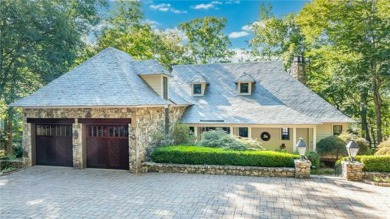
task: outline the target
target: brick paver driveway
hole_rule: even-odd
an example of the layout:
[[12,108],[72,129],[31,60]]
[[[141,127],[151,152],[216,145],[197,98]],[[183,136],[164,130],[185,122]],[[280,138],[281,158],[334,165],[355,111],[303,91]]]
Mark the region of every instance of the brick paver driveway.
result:
[[134,175],[124,171],[88,169],[76,170],[70,168],[35,166],[4,176],[0,177],[0,205],[1,211],[0,218],[177,218],[383,218],[390,217],[390,189],[361,183],[351,183],[336,177],[315,177],[311,179],[303,180],[283,178],[253,177],[151,173],[139,175]]

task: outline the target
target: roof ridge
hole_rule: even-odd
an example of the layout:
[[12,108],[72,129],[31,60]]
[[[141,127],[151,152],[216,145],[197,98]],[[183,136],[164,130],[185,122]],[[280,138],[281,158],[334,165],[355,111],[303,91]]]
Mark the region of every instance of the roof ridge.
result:
[[220,63],[215,63],[197,64],[187,64],[173,65],[173,68],[177,67],[192,66],[199,66],[216,65],[233,65],[248,64],[252,64],[269,63],[278,62],[282,62],[282,60],[273,60],[265,61],[261,60],[263,61],[259,61],[243,62],[238,62]]

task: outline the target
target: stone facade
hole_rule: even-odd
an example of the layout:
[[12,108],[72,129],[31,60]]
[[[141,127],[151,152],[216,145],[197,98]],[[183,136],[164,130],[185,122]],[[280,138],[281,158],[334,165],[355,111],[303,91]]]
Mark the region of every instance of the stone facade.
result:
[[148,162],[144,162],[143,167],[145,172],[173,173],[201,174],[222,175],[228,175],[251,176],[257,176],[280,177],[294,177],[295,172],[294,168],[282,168],[262,167],[240,166],[231,166],[209,165],[197,165],[175,164],[167,164]]
[[362,181],[363,177],[363,169],[364,165],[359,162],[354,162],[352,163],[348,161],[342,161],[342,177],[347,180],[350,181]]
[[386,172],[363,172],[363,178],[366,179],[370,179],[374,177],[380,178],[383,179],[390,179],[390,173]]
[[[68,108],[24,109],[23,144],[25,150],[24,157],[25,166],[30,166],[35,164],[35,126],[27,122],[27,118],[58,119],[71,118],[76,120],[72,126],[73,140],[73,164],[74,168],[86,168],[85,143],[85,124],[78,123],[78,119],[86,118],[93,119],[116,118],[128,118],[132,120],[129,126],[129,168],[130,172],[137,173],[141,171],[141,164],[146,158],[146,152],[151,139],[151,134],[157,131],[165,124],[165,107],[135,107],[131,108]],[[173,124],[181,118],[185,110],[185,106],[169,106],[169,113],[170,123]]]
[[295,161],[294,159],[295,169],[295,178],[310,178],[310,168],[312,163],[308,160],[304,160],[302,161],[298,159],[296,159]]

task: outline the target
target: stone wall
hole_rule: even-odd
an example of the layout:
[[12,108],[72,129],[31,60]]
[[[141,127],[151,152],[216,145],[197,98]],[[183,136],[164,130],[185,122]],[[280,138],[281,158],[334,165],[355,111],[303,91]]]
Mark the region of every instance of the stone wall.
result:
[[221,175],[229,175],[252,176],[258,176],[281,177],[294,177],[295,173],[295,168],[283,168],[261,167],[239,166],[230,166],[208,165],[197,165],[175,164],[165,164],[149,162],[145,162],[143,165],[144,172],[174,173],[202,174]]
[[390,173],[386,172],[363,172],[363,178],[366,179],[370,179],[374,177],[380,178],[383,179],[390,179]]
[[[132,108],[58,108],[36,109],[24,109],[23,143],[25,151],[24,158],[26,166],[30,166],[34,164],[33,159],[34,153],[33,143],[35,134],[32,134],[33,130],[32,124],[27,123],[27,118],[72,118],[76,119],[75,123],[72,126],[74,134],[76,130],[78,134],[78,138],[73,137],[73,152],[74,168],[85,168],[86,159],[84,154],[85,152],[85,136],[83,136],[84,130],[83,125],[78,123],[77,119],[86,118],[96,119],[113,118],[131,118],[131,124],[129,124],[129,170],[134,173],[137,173],[141,171],[141,164],[146,158],[146,152],[150,144],[152,134],[157,131],[160,131],[160,127],[164,126],[165,120],[164,107],[136,107]],[[170,122],[173,123],[180,119],[185,110],[185,106],[170,106]]]
[[0,160],[0,170],[2,170],[8,167],[19,168],[23,168],[24,166],[24,162],[21,160]]

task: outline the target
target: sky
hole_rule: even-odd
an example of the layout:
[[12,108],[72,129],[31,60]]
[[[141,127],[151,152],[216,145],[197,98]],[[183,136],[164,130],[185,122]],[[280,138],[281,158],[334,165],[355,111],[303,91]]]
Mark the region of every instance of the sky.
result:
[[179,23],[186,22],[192,19],[200,17],[211,16],[224,17],[227,19],[227,23],[224,32],[229,38],[232,44],[230,49],[244,49],[248,47],[247,42],[251,37],[250,34],[250,25],[259,20],[260,15],[259,10],[261,3],[272,4],[273,9],[272,11],[275,16],[280,17],[287,14],[299,12],[308,1],[306,0],[270,0],[266,1],[254,0],[211,0],[207,1],[199,0],[192,1],[186,0],[172,0],[168,1],[158,0],[141,0],[143,11],[148,22],[152,23],[154,27],[164,30],[169,29],[175,29]]

